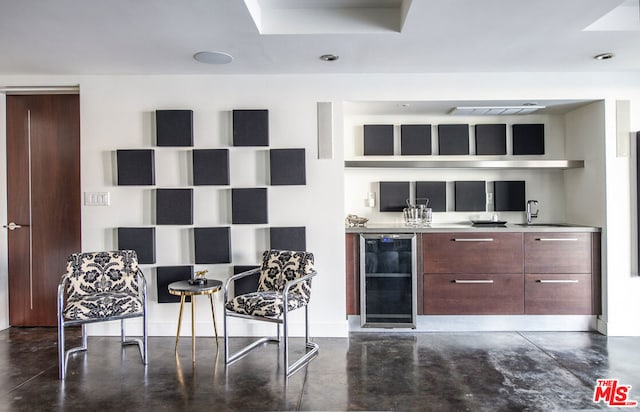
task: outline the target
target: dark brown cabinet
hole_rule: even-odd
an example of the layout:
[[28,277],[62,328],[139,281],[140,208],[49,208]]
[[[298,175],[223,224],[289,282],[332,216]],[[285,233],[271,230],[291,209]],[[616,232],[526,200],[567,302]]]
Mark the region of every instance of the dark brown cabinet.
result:
[[426,233],[422,235],[423,255],[423,314],[448,314],[453,315],[482,314],[522,314],[524,310],[524,296],[522,264],[523,260],[522,233],[468,232],[454,232],[450,233]]
[[360,302],[359,273],[359,234],[355,233],[347,233],[345,237],[346,251],[346,315],[358,315],[359,313]]
[[598,235],[589,233],[526,233],[524,239],[525,269],[525,314],[560,314],[587,315],[599,313],[599,251]]

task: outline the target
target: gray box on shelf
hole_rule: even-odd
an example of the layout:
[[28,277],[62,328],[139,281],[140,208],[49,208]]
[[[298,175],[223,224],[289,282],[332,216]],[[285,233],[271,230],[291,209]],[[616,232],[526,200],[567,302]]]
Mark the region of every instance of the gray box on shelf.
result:
[[173,146],[178,147],[193,146],[193,110],[156,110],[156,146]]
[[192,153],[193,171],[193,183],[195,186],[204,185],[229,185],[230,180],[229,171],[229,153],[228,149],[194,149]]
[[232,224],[264,224],[268,223],[268,213],[267,188],[239,188],[237,189],[232,189]]
[[513,151],[513,155],[543,155],[545,152],[545,141],[544,124],[514,124],[512,127]]
[[269,146],[269,125],[268,110],[264,109],[256,110],[233,110],[232,116],[233,118],[233,146]]
[[117,166],[117,185],[155,185],[155,163],[154,150],[148,149],[142,149],[138,150],[135,149],[131,150],[116,150]]
[[306,251],[306,227],[302,226],[303,227],[270,227],[270,248],[280,250]]
[[194,228],[194,242],[195,264],[210,264],[231,263],[231,250],[230,227],[213,227],[201,228]]
[[455,211],[486,211],[486,181],[455,181]]
[[443,124],[438,126],[438,133],[439,155],[465,155],[469,154],[469,124]]
[[476,124],[475,129],[476,155],[507,155],[506,140],[506,124]]
[[525,190],[525,181],[494,181],[494,211],[526,211]]
[[140,264],[152,264],[156,263],[156,231],[155,227],[121,227],[117,229],[118,246],[118,250],[135,250]]
[[401,155],[429,155],[432,153],[431,134],[431,124],[413,124],[411,125],[401,125]]
[[442,181],[418,181],[416,184],[416,199],[429,199],[428,206],[434,212],[446,212],[446,182]]
[[159,225],[189,225],[193,224],[193,189],[156,189],[156,223]]
[[406,201],[410,196],[410,182],[379,182],[379,208],[380,212],[401,212],[407,205]]
[[393,155],[394,153],[393,125],[364,125],[364,155]]
[[305,149],[301,148],[290,149],[270,149],[270,185],[306,185],[306,176]]
[[[158,266],[156,269],[156,279],[158,303],[173,303],[180,302],[180,298],[181,297],[169,294],[168,289],[169,284],[177,281],[193,279],[194,270],[192,265],[185,265],[183,266]],[[190,301],[190,297],[186,297],[186,301]]]

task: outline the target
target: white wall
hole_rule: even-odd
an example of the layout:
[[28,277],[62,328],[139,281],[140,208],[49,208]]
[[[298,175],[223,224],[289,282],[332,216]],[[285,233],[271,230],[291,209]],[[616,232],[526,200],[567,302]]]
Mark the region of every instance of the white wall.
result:
[[[518,74],[350,75],[262,76],[76,76],[65,77],[0,76],[0,85],[30,85],[81,84],[82,191],[110,191],[112,199],[111,207],[83,207],[83,250],[115,248],[114,227],[153,224],[151,189],[114,186],[114,152],[121,148],[150,148],[153,142],[152,113],[155,109],[189,108],[194,110],[195,148],[230,147],[229,111],[236,108],[267,108],[270,113],[271,147],[304,147],[307,151],[307,186],[269,189],[270,225],[307,225],[307,248],[315,252],[320,275],[314,285],[312,304],[312,333],[318,336],[344,336],[348,331],[345,317],[344,244],[344,217],[343,118],[336,113],[334,159],[316,160],[316,101],[353,101],[396,100],[621,99],[632,100],[633,131],[640,129],[640,79],[632,74],[523,73]],[[621,271],[608,279],[608,332],[639,334],[640,316],[637,305],[640,289],[638,279],[629,277],[629,252],[616,254],[615,259],[622,261],[606,269]],[[628,160],[619,161],[609,152],[610,139],[616,139],[607,116],[607,214],[608,236],[617,236],[616,245],[627,247],[629,208],[617,204],[628,200],[629,186],[614,184],[619,179],[628,183]],[[185,154],[178,150],[156,147],[157,187],[173,187],[189,184]],[[191,264],[185,227],[163,227],[158,230],[158,265]],[[216,205],[226,202],[223,188],[195,187],[196,225],[229,224],[229,216]],[[254,263],[256,250],[264,246],[264,226],[232,226],[234,264]],[[174,335],[177,322],[177,304],[156,304],[151,292],[150,328],[153,335]],[[257,170],[233,168],[232,184],[243,185],[264,184]],[[208,305],[201,303],[197,309],[198,335],[212,335]],[[232,162],[239,159],[251,166],[259,150],[232,148]],[[211,277],[222,279],[232,271],[228,265],[202,265],[210,269]],[[145,269],[152,292],[155,287],[155,270],[149,265]],[[257,329],[233,326],[233,334],[252,333]],[[5,278],[0,278],[0,296],[8,291]],[[92,333],[112,333],[115,329],[93,328]],[[201,212],[201,205],[212,205],[212,214]],[[6,260],[0,259],[0,273],[6,273]],[[6,193],[5,179],[0,182],[0,193]],[[3,143],[0,148],[0,158],[6,157]],[[5,128],[0,129],[0,142],[4,141]]]

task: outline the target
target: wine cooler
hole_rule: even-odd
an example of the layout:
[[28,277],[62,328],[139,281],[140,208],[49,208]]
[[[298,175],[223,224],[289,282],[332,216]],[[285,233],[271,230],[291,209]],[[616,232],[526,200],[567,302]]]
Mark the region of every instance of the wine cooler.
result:
[[416,290],[417,284],[417,277],[416,234],[362,234],[360,245],[360,298],[361,306],[360,310],[362,327],[398,328],[416,328],[417,300]]

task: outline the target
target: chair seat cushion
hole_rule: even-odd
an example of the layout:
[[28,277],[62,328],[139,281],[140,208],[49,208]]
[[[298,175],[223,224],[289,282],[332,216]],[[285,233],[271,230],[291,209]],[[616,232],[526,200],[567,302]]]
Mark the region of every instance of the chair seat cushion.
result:
[[[239,314],[267,317],[277,317],[281,315],[283,311],[283,298],[282,293],[269,291],[261,291],[240,295],[226,303],[226,308],[229,310]],[[303,306],[307,303],[303,296],[289,292],[288,297],[288,310],[290,311]]]
[[68,320],[85,320],[100,319],[137,314],[142,315],[142,302],[139,297],[128,293],[97,293],[93,294],[88,294],[76,299],[69,299],[63,313],[64,318]]

